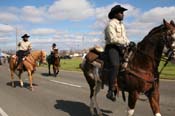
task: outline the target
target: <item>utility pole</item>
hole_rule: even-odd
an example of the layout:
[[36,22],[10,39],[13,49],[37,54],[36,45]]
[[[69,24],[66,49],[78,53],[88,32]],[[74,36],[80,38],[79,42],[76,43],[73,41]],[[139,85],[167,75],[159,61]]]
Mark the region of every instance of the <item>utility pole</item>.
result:
[[16,37],[16,52],[17,50],[18,38],[18,32],[17,27],[15,27]]

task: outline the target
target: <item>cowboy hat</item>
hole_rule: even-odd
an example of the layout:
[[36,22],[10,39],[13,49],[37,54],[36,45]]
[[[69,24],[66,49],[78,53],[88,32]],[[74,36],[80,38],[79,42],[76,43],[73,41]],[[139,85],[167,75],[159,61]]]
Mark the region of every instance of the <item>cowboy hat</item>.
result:
[[27,38],[31,37],[27,34],[23,34],[25,35],[21,36],[21,38]]
[[119,12],[122,12],[128,10],[126,8],[119,6],[121,5],[118,5],[114,6],[111,10],[108,15],[109,20],[110,19],[114,18],[114,15]]
[[96,51],[100,52],[104,52],[104,49],[100,46],[96,46],[94,47]]

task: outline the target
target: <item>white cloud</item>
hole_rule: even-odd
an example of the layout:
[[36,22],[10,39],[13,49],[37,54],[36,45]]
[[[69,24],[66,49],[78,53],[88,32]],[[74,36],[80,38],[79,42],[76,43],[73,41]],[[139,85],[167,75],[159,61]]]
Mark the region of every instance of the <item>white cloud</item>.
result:
[[14,27],[13,27],[9,25],[4,24],[0,24],[0,33],[6,33],[13,32],[15,30]]
[[10,41],[12,39],[5,37],[0,37],[0,42],[1,42],[5,43]]
[[168,19],[166,20],[170,20],[175,19],[175,15],[173,15],[175,11],[175,7],[173,6],[169,7],[157,7],[150,10],[144,13],[143,14],[140,19],[141,22],[146,22],[144,23],[151,22],[158,23],[162,22],[163,18]]
[[93,16],[94,12],[94,10],[92,6],[88,0],[58,0],[54,2],[54,4],[49,7],[48,11],[51,16],[56,19],[61,20],[73,20],[75,21],[85,19],[90,17]]
[[35,29],[31,30],[31,34],[36,35],[46,35],[55,34],[56,32],[56,30],[55,29],[45,28],[37,28],[39,29]]
[[162,24],[164,18],[170,20],[171,20],[175,19],[175,15],[171,15],[174,13],[175,9],[175,7],[156,7],[152,9],[151,9],[148,11],[141,13],[137,16],[135,18],[132,22],[128,22],[126,25],[128,30],[127,33],[128,31],[128,36],[136,41],[139,41],[143,39],[143,37],[145,37],[151,29],[161,24]]
[[140,15],[140,10],[137,8],[129,4],[124,4],[116,3],[115,1],[115,3],[102,7],[96,8],[95,12],[96,20],[94,28],[100,29],[104,29],[107,24],[108,20],[109,20],[108,17],[108,13],[110,12],[111,8],[115,6],[117,4],[119,4],[124,7],[128,9],[125,13],[125,19],[127,19],[129,17],[136,17]]
[[126,23],[125,27],[126,25],[126,29],[127,35],[129,38],[130,39],[133,41],[141,41],[139,40],[143,39],[144,36],[148,34],[148,32],[156,25],[152,22],[148,23],[147,21],[147,23],[136,21],[132,21],[134,22]]
[[0,15],[0,21],[3,22],[13,22],[18,20],[18,19],[17,15],[13,14],[14,13],[2,12],[1,10]]
[[[174,13],[175,9],[175,7],[174,6],[170,7],[156,7],[145,12],[141,12],[140,9],[136,8],[136,7],[129,4],[122,4],[120,5],[128,9],[125,13],[125,15],[124,22],[127,30],[127,34],[129,38],[135,41],[139,41],[143,39],[144,35],[145,37],[149,31],[156,26],[162,24],[163,17],[164,18],[168,20],[172,20],[175,19],[175,15],[171,15]],[[110,11],[111,8],[117,4],[120,4],[118,3],[114,3],[103,7],[96,8],[96,21],[94,25],[93,24],[93,28],[98,29],[98,31],[104,32],[103,31],[104,29],[107,24],[108,20],[108,16],[107,16]]]
[[21,19],[27,21],[29,21],[35,23],[40,23],[45,22],[46,18],[45,20],[46,16],[45,18],[47,11],[46,13],[46,8],[44,7],[40,7],[38,8],[34,6],[25,6],[20,10],[22,10],[21,13]]
[[98,36],[103,34],[103,32],[99,31],[93,31],[95,32],[91,32],[87,33],[87,35],[94,36]]
[[[38,7],[34,6],[25,6],[21,8],[15,7],[9,7],[5,8],[4,13],[0,7],[0,22],[10,22],[12,23],[20,21],[20,25],[22,25],[22,27],[18,29],[18,35],[22,36],[22,34],[30,32],[32,38],[31,40],[35,47],[36,44],[41,44],[46,47],[54,42],[55,42],[64,49],[66,47],[73,48],[76,46],[88,47],[89,46],[99,42],[104,39],[103,34],[104,29],[108,21],[108,14],[112,7],[118,4],[128,9],[125,13],[125,17],[124,22],[126,26],[127,32],[129,39],[133,39],[136,41],[140,40],[153,28],[158,25],[162,23],[163,18],[168,20],[175,19],[175,15],[173,15],[175,10],[175,6],[169,7],[156,7],[147,11],[143,12],[141,10],[130,4],[121,4],[116,2],[102,7],[94,7],[92,3],[88,0],[55,0],[52,5]],[[63,31],[59,31],[55,29],[53,29],[48,25],[44,25],[48,28],[43,28],[31,29],[34,26],[28,24],[35,23],[36,28],[38,26],[37,23],[43,23],[41,24],[50,23],[54,23],[57,21],[63,20],[64,24],[67,21],[80,21],[85,25],[86,22],[83,23],[83,19],[87,19],[87,21],[95,19],[95,22],[91,26],[87,26],[92,28],[92,32],[86,32],[82,33],[73,31],[70,29],[72,32]],[[7,33],[4,37],[4,33],[13,32],[13,37],[15,40],[15,29],[11,26],[4,25],[0,25],[0,41],[12,41],[7,38]],[[32,36],[33,35],[43,36],[38,39],[37,36]],[[63,27],[57,27],[60,29]],[[82,41],[85,43],[82,45]]]

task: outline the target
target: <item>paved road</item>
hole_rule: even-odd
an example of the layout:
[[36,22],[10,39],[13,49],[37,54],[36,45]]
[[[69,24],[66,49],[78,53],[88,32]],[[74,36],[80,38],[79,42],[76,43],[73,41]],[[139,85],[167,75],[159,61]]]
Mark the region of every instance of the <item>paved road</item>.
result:
[[[91,116],[88,108],[89,104],[89,89],[87,84],[82,74],[82,73],[73,72],[61,71],[57,78],[47,75],[47,69],[43,68],[38,68],[34,76],[34,91],[29,91],[28,86],[28,78],[26,72],[22,75],[24,82],[24,88],[19,88],[17,81],[16,83],[17,85],[15,89],[10,86],[10,78],[9,71],[7,65],[1,65],[0,68],[0,116]],[[161,97],[160,101],[161,109],[163,116],[175,116],[175,88],[174,90],[175,85],[175,81],[169,81],[161,80],[160,87],[161,92]],[[123,102],[121,95],[116,102],[112,102],[106,99],[105,95],[107,90],[106,89],[102,90],[98,96],[98,101],[101,108],[105,116],[126,116],[127,103]],[[135,116],[153,116],[149,105],[148,100],[144,101],[138,101],[136,107]],[[16,81],[19,79],[15,78]]]

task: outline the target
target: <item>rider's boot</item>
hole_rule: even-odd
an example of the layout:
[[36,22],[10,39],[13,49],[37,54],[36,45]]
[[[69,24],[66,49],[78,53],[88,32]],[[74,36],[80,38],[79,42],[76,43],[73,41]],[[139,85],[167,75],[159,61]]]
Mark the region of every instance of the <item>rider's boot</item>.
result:
[[108,90],[108,92],[106,96],[107,98],[113,101],[116,101],[116,96],[114,90]]
[[113,101],[116,101],[116,91],[115,84],[113,82],[112,85],[109,85],[109,89],[107,94],[106,95],[107,98]]

